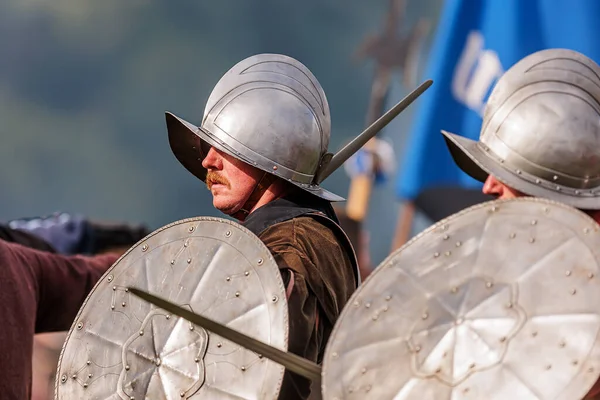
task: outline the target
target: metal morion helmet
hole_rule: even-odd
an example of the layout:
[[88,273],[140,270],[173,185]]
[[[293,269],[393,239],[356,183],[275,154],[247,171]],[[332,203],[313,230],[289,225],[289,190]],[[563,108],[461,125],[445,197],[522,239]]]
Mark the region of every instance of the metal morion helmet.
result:
[[489,173],[505,184],[528,195],[556,200],[580,209],[600,209],[600,67],[592,60],[577,52],[564,49],[549,49],[534,53],[522,59],[505,73],[497,83],[487,103],[479,141],[475,141],[443,131],[448,146],[455,161],[461,169],[476,179],[484,181]]
[[284,179],[308,192],[330,201],[340,201],[345,199],[321,188],[315,179],[315,174],[326,158],[331,128],[329,105],[322,87],[312,73],[302,63],[288,56],[276,54],[258,54],[245,59],[234,66],[220,79],[208,99],[200,128],[170,113],[165,113],[171,149],[179,161],[198,178],[205,181],[207,171],[201,164],[211,146],[260,169]]

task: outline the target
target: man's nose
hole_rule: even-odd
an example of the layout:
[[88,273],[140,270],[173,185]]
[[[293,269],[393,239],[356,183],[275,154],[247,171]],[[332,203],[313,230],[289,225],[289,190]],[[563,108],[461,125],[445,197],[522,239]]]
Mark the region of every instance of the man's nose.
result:
[[213,147],[210,147],[209,151],[208,152],[202,162],[202,166],[206,169],[219,169],[219,159],[220,159],[219,155]]
[[502,187],[499,183],[493,176],[489,175],[484,184],[482,191],[484,194],[498,197],[502,196]]

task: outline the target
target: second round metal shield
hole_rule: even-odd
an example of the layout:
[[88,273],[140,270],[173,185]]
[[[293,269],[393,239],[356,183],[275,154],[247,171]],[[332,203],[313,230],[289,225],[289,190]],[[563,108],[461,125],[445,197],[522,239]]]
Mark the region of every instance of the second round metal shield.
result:
[[385,260],[351,298],[338,321],[326,350],[323,375],[323,393],[325,399],[394,399],[398,400],[483,399],[578,399],[583,397],[596,381],[600,372],[600,351],[598,335],[600,327],[600,227],[581,211],[553,202],[529,198],[485,203],[463,211],[431,227]]
[[284,372],[283,367],[150,304],[130,294],[126,287],[137,287],[164,298],[280,349],[287,349],[288,328],[286,296],[278,267],[265,245],[252,233],[238,224],[223,219],[202,217],[176,222],[158,230],[133,247],[106,273],[87,298],[76,319],[63,348],[57,374],[56,399],[80,399],[273,399],[277,398]]

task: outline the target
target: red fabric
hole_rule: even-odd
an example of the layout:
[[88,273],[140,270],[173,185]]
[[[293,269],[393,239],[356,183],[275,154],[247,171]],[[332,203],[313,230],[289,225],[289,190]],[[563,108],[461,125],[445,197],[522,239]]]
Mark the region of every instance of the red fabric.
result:
[[31,394],[31,368],[33,337],[35,333],[59,331],[69,329],[86,296],[106,270],[117,260],[118,256],[111,254],[93,257],[77,256],[64,256],[40,251],[0,240],[0,370],[2,374],[0,381],[0,397],[7,400],[12,399],[18,400],[29,399]]

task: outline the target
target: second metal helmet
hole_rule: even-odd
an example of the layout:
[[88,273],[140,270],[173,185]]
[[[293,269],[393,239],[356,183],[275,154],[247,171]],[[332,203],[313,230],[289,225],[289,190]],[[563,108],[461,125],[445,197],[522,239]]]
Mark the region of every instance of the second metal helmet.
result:
[[443,131],[446,141],[454,159],[460,168],[476,179],[484,181],[489,173],[505,184],[525,194],[559,201],[581,209],[600,209],[600,67],[585,55],[567,49],[549,49],[534,53],[522,59],[505,73],[497,83],[487,103],[479,141],[475,141]]
[[212,146],[248,164],[286,180],[306,191],[329,201],[340,201],[345,199],[321,188],[314,177],[321,164],[327,161],[331,127],[329,106],[324,91],[315,77],[302,63],[288,56],[276,54],[260,54],[244,59],[229,70],[218,82],[207,101],[201,125],[198,127],[170,113],[165,113],[171,149],[179,161],[198,178],[205,181],[207,171],[201,164],[208,150]]

